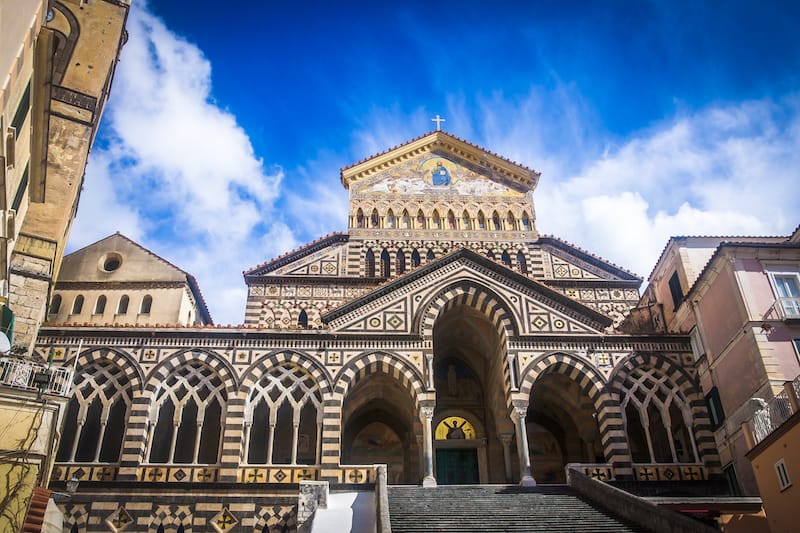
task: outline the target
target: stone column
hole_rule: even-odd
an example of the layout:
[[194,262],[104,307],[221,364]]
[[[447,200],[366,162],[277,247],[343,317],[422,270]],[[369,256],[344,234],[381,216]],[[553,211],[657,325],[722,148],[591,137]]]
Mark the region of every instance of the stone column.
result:
[[509,434],[503,434],[497,435],[502,443],[504,460],[506,483],[511,483],[513,474],[512,470],[511,453],[510,445],[512,440],[513,434],[507,433]]
[[424,460],[423,469],[424,467],[423,487],[433,487],[437,485],[433,470],[433,459],[432,430],[431,426],[434,413],[434,406],[422,406],[420,412],[420,418],[423,428],[423,444],[424,442],[423,453]]
[[516,427],[517,441],[517,445],[519,453],[521,478],[520,485],[525,486],[535,486],[536,484],[531,472],[531,466],[525,419],[527,412],[527,405],[523,406],[514,406],[511,415]]
[[434,371],[433,362],[434,357],[432,353],[425,353],[427,373],[428,382],[427,385],[429,391],[435,389]]

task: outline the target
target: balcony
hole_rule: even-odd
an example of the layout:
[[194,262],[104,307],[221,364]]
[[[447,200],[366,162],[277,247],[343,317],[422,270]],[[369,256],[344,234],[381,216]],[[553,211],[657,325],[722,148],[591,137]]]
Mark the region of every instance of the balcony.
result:
[[73,376],[72,369],[63,367],[49,367],[20,359],[4,357],[0,359],[0,386],[32,392],[67,397],[70,392]]
[[800,395],[800,375],[794,381],[785,383],[783,390],[768,402],[764,402],[760,409],[756,411],[750,421],[746,423],[752,436],[754,446],[761,442],[791,417],[798,409],[798,399]]
[[782,321],[796,320],[800,321],[800,298],[792,297],[786,297],[782,298],[778,298],[775,302],[773,306],[779,317]]

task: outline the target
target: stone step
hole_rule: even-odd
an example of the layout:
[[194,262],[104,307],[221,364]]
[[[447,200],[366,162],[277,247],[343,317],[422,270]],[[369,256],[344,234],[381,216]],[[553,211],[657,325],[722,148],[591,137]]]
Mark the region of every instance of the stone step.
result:
[[587,501],[566,485],[553,485],[534,487],[495,485],[472,485],[468,486],[445,486],[429,488],[413,487],[389,487],[389,505],[392,533],[418,533],[527,532],[540,531],[549,533],[574,532],[635,532],[646,531],[624,521]]

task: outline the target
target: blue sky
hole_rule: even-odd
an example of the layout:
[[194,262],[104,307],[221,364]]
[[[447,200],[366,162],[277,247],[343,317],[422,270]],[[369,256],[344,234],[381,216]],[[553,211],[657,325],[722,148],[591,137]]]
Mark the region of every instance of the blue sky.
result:
[[241,271],[331,231],[346,229],[347,194],[338,181],[338,168],[432,130],[431,116],[446,117],[445,130],[543,172],[534,198],[538,230],[567,240],[646,276],[670,234],[788,234],[800,221],[796,190],[800,175],[800,39],[800,2],[721,2],[619,0],[602,2],[408,2],[393,6],[375,2],[229,2],[134,1],[128,22],[130,39],[124,48],[101,130],[91,158],[70,247],[71,251],[118,230],[196,275],[217,323],[241,323],[246,293]]

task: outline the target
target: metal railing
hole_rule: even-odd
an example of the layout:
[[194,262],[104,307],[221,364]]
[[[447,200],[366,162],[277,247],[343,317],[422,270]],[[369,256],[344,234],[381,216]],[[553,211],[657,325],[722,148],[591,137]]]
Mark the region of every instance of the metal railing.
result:
[[0,359],[0,385],[23,390],[67,397],[69,395],[73,378],[72,369],[67,367],[49,367],[20,359],[4,357]]
[[800,389],[800,375],[792,382],[787,384],[781,392],[768,402],[761,400],[762,406],[754,414],[750,422],[754,445],[758,444],[779,427],[795,413]]
[[792,319],[800,319],[800,298],[784,297],[776,300],[774,307],[778,314],[781,320]]

